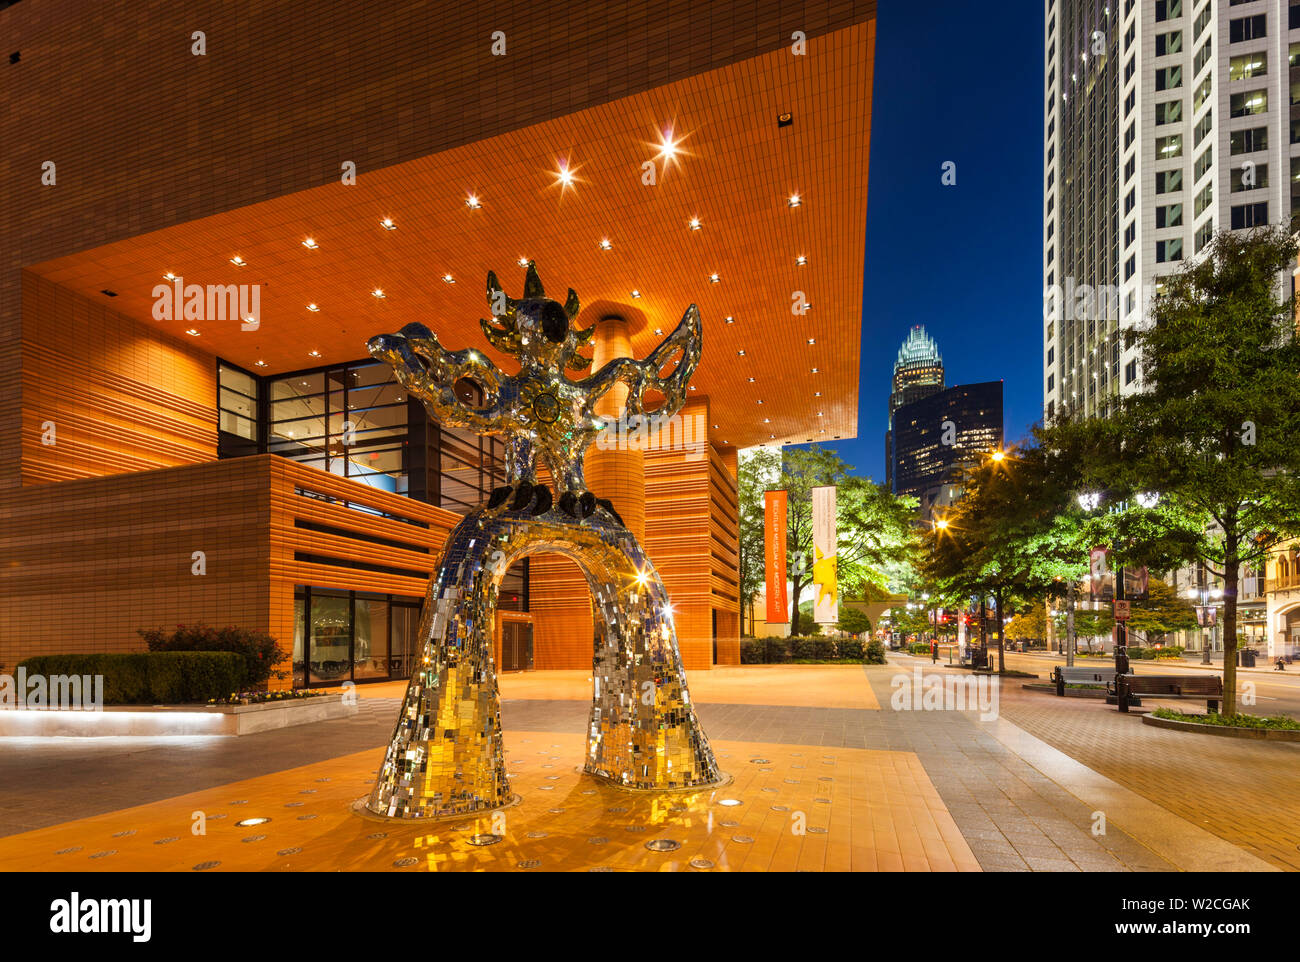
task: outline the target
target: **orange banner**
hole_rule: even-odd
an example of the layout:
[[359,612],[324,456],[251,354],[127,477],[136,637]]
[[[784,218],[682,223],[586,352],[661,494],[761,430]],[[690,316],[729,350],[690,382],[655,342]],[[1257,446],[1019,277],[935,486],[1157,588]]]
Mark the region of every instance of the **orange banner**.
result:
[[786,591],[787,583],[787,491],[765,491],[765,563],[766,585],[766,621],[771,624],[781,624],[789,621],[788,604]]

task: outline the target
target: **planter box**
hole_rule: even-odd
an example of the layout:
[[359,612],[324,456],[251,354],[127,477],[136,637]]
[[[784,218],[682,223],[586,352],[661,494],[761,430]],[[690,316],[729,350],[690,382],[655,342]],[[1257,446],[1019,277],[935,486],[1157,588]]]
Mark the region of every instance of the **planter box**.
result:
[[0,710],[0,737],[211,736],[237,736],[350,716],[357,712],[357,703],[344,704],[342,694],[331,694],[297,700],[249,705],[217,706],[195,705],[161,706],[112,706],[100,711],[43,710],[35,709]]
[[1300,730],[1240,728],[1202,724],[1162,718],[1149,714],[1142,716],[1142,723],[1159,727],[1183,731],[1237,738],[1296,742],[1300,742]]

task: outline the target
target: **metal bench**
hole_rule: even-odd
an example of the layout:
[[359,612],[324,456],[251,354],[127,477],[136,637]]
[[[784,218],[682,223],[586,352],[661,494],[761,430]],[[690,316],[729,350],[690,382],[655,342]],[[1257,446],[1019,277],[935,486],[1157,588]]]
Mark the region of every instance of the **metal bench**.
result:
[[1113,667],[1104,668],[1098,667],[1078,667],[1056,666],[1054,670],[1054,676],[1057,696],[1064,696],[1066,684],[1091,685],[1109,685],[1114,682],[1116,671]]
[[1130,703],[1130,695],[1187,696],[1203,699],[1207,702],[1207,712],[1217,715],[1223,694],[1223,679],[1217,675],[1201,675],[1171,676],[1126,674],[1117,676],[1107,688],[1116,698],[1119,711],[1127,713]]

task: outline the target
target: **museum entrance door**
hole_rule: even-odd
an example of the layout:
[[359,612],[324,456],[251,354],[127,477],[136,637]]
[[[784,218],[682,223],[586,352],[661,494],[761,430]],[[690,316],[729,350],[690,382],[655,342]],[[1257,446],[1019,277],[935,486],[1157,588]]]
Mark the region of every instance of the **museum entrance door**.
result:
[[524,671],[533,669],[533,626],[531,622],[510,620],[504,620],[502,626],[501,671]]

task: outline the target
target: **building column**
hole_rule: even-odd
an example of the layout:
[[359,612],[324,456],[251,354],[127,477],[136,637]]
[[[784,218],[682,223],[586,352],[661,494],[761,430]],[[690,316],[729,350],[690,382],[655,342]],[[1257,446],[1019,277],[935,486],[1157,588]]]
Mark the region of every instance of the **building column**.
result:
[[[646,515],[644,454],[638,444],[632,449],[624,443],[602,449],[599,444],[593,444],[586,455],[584,468],[587,487],[598,497],[610,500],[628,528],[640,543],[644,544]],[[598,321],[593,338],[593,372],[616,358],[633,356],[628,322],[620,317],[608,316]],[[597,402],[593,410],[599,415],[614,421],[623,416],[628,392],[628,386],[619,382]],[[627,436],[621,432],[613,436],[621,441]]]

